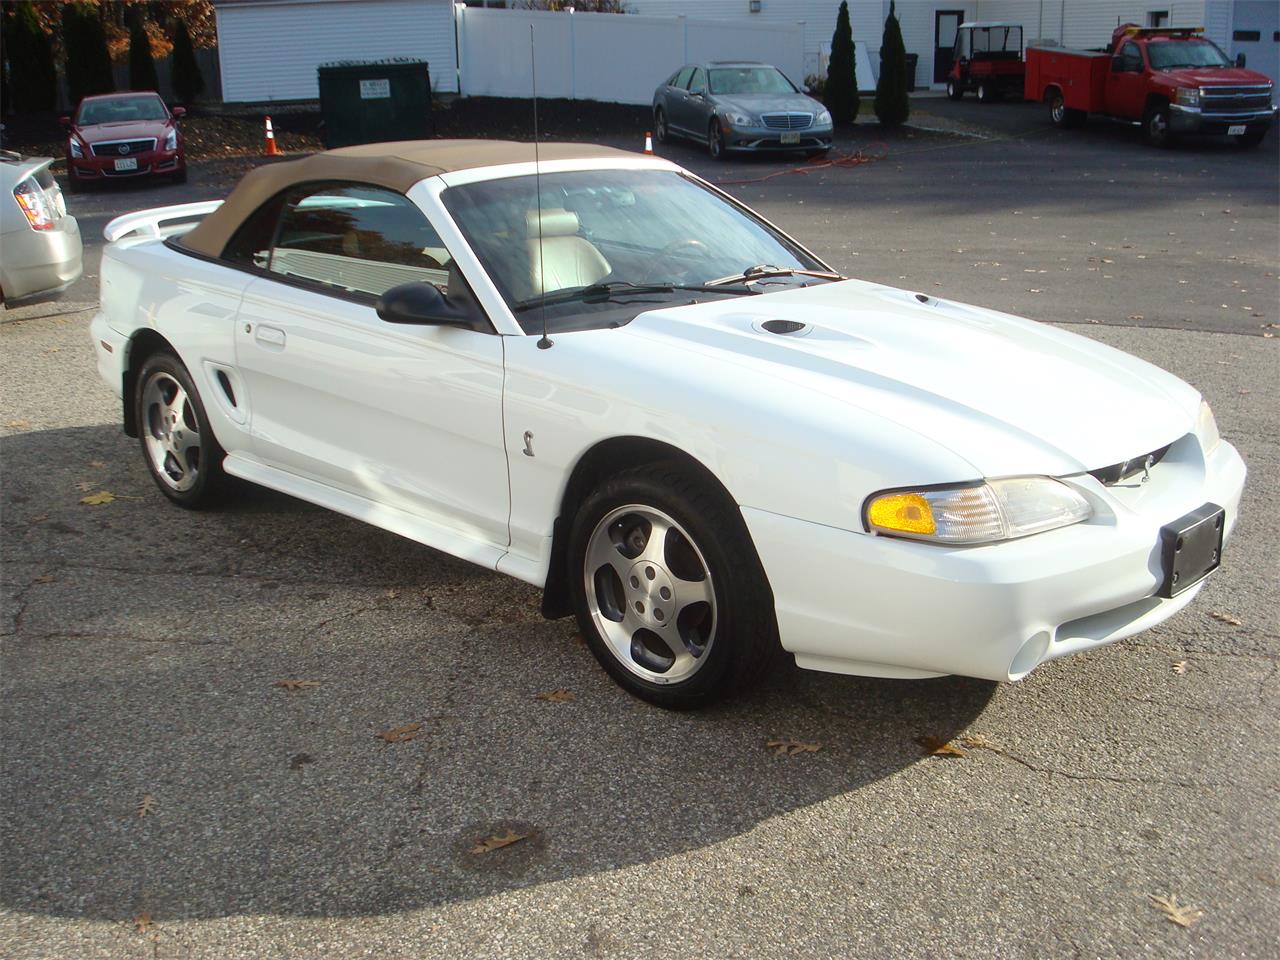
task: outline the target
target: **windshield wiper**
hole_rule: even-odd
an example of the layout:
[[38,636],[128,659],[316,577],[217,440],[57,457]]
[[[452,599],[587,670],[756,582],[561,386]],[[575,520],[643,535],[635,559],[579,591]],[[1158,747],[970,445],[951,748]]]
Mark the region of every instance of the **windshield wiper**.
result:
[[844,280],[848,278],[834,272],[809,270],[801,268],[782,268],[767,264],[761,264],[750,267],[741,273],[707,281],[706,286],[713,287],[719,287],[742,283],[749,283],[756,280],[775,277],[796,276],[807,276],[830,280]]
[[636,283],[629,281],[610,281],[576,288],[565,289],[543,296],[532,297],[518,302],[512,307],[516,311],[522,311],[541,306],[549,306],[573,302],[605,302],[621,295],[661,293],[681,291],[746,294],[754,291],[729,291],[710,285],[696,285],[665,283]]

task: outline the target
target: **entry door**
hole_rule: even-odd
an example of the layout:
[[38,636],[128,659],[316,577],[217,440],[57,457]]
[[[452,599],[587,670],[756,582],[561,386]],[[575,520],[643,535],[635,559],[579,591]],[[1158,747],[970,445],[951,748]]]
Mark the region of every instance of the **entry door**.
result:
[[935,41],[933,83],[944,83],[952,67],[955,43],[959,26],[964,22],[965,14],[964,10],[940,10],[935,12]]

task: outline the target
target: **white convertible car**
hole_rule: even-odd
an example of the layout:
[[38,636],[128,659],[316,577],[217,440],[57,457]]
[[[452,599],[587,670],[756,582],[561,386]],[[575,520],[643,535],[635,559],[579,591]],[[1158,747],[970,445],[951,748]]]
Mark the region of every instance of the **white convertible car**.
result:
[[227,474],[291,494],[542,587],[547,616],[574,615],[598,660],[627,690],[667,707],[693,707],[743,684],[785,650],[803,668],[900,679],[952,674],[1016,681],[1044,661],[1126,637],[1166,619],[1189,603],[1215,568],[1236,519],[1246,469],[1195,389],[1152,365],[1067,331],[931,296],[840,277],[805,247],[741,204],[673,163],[600,147],[547,143],[536,166],[531,144],[431,141],[349,147],[251,171],[225,201],[131,213],[109,224],[93,336],[102,377],[122,396],[125,431],[137,437],[160,490],[183,507],[204,504]]

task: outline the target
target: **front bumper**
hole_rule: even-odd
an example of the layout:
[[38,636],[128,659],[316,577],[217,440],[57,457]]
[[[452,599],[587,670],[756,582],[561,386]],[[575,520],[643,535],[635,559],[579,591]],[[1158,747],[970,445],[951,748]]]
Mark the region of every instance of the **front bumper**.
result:
[[[726,150],[737,152],[765,152],[797,150],[801,151],[826,150],[832,146],[833,131],[831,126],[821,127],[817,126],[793,131],[782,131],[761,126],[737,127],[721,122]],[[783,133],[795,135],[796,142],[783,142]]]
[[81,277],[83,261],[83,246],[77,220],[69,215],[58,219],[51,230],[30,230],[25,224],[3,235],[0,269],[0,286],[7,302],[38,296],[51,296],[64,290]]
[[90,329],[98,371],[102,379],[119,397],[123,398],[124,382],[124,374],[128,365],[129,338],[113,329],[110,325],[105,313],[100,310],[92,318]]
[[1277,107],[1273,106],[1267,109],[1245,111],[1229,113],[1207,112],[1198,107],[1191,107],[1175,103],[1170,105],[1170,129],[1176,133],[1215,135],[1223,135],[1233,126],[1255,127],[1260,126],[1268,127],[1275,121],[1277,114]]
[[1084,523],[1012,541],[974,547],[951,547],[851,532],[744,507],[742,511],[772,586],[781,641],[800,667],[839,673],[905,678],[955,674],[1001,681],[1017,680],[1047,660],[1123,639],[1163,621],[1190,603],[1203,582],[1170,600],[1155,596],[1163,578],[1159,528],[1209,501],[1225,507],[1227,536],[1235,523],[1246,470],[1235,448],[1223,441],[1207,459],[1193,435],[1175,443],[1144,485],[1136,480],[1107,488],[1088,475],[1070,481],[1095,505],[1095,516]]
[[130,155],[138,163],[135,170],[115,170],[116,158],[107,156],[103,157],[86,156],[82,158],[67,157],[69,175],[80,181],[94,181],[124,179],[154,175],[171,175],[184,170],[185,162],[182,149],[172,151],[162,150],[147,151]]

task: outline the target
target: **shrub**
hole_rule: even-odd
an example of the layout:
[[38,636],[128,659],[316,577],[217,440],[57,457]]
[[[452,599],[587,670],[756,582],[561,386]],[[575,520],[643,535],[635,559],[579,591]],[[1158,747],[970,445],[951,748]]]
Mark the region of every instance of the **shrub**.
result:
[[885,24],[881,52],[881,70],[875,98],[875,111],[882,126],[893,127],[905,123],[909,115],[909,100],[907,92],[906,55],[899,22],[896,16],[895,3],[891,0],[890,12]]
[[135,91],[149,91],[158,89],[158,80],[155,65],[152,57],[150,39],[140,17],[135,19],[130,31],[129,40],[129,88]]
[[85,96],[113,91],[115,87],[106,35],[102,25],[98,7],[84,3],[65,4],[62,11],[63,36],[65,55],[64,66],[70,98],[74,107]]
[[179,19],[176,23],[173,38],[172,71],[172,85],[180,103],[191,103],[204,91],[204,80],[193,47],[190,35],[185,22]]
[[824,94],[824,101],[831,114],[834,125],[850,125],[855,122],[859,110],[860,98],[856,76],[856,52],[854,47],[847,0],[841,0],[836,27],[832,39],[827,79]]
[[0,20],[0,28],[3,32],[4,56],[8,66],[4,95],[6,108],[20,112],[52,111],[56,102],[56,76],[50,39],[40,25],[33,5],[29,0],[9,7]]

